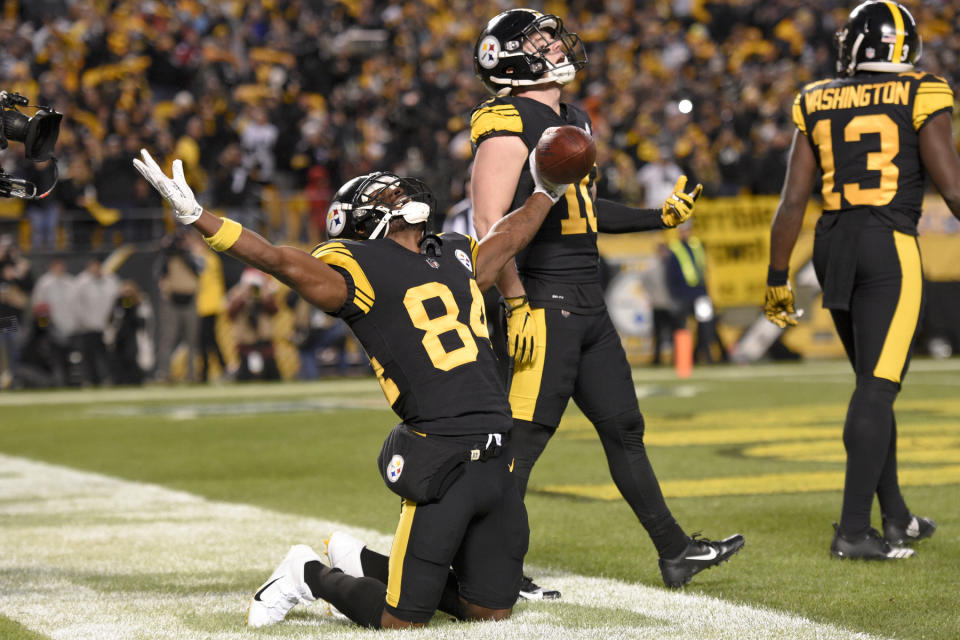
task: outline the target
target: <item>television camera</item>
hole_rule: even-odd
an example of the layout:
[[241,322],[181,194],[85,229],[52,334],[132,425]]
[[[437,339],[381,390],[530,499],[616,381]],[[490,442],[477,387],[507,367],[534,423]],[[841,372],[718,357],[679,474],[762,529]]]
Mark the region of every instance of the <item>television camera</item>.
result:
[[26,179],[12,177],[0,167],[0,197],[14,197],[24,199],[40,199],[48,196],[56,184],[59,176],[56,160],[52,153],[58,137],[62,115],[49,107],[31,106],[37,110],[31,118],[18,111],[18,107],[31,107],[27,98],[15,92],[0,91],[0,150],[8,148],[8,141],[15,141],[24,144],[26,158],[35,163],[51,161],[54,172],[53,184],[41,194],[36,185]]

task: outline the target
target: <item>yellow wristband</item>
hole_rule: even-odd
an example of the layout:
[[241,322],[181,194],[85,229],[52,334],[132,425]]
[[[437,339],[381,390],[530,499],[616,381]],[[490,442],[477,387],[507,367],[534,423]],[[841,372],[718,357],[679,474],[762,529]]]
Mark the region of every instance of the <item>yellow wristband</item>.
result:
[[220,252],[228,250],[237,242],[242,232],[243,228],[241,224],[228,218],[222,218],[222,224],[216,233],[212,236],[203,238],[213,250]]

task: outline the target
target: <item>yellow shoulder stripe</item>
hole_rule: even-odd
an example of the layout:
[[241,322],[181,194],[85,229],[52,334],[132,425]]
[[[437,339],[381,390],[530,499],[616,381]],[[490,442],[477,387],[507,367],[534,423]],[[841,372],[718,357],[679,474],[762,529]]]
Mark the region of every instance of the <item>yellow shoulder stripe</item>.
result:
[[914,129],[919,130],[923,125],[929,116],[944,109],[953,109],[954,95],[949,85],[938,78],[936,81],[930,80],[921,82],[917,88],[912,117]]
[[471,121],[471,141],[475,144],[482,137],[490,133],[501,131],[520,134],[523,130],[523,123],[519,113],[513,105],[507,104],[503,105],[494,105],[487,107],[482,107],[474,112]]
[[337,266],[347,271],[353,279],[355,288],[354,303],[365,313],[369,312],[375,302],[375,294],[373,288],[361,267],[347,247],[341,242],[330,242],[322,245],[315,250],[312,256],[330,265]]
[[802,94],[797,94],[793,104],[792,113],[793,120],[798,129],[804,134],[807,134],[806,125],[801,107],[801,100]]
[[476,266],[479,244],[476,239],[468,235],[467,237],[470,243],[471,258],[473,266],[474,275],[476,275]]

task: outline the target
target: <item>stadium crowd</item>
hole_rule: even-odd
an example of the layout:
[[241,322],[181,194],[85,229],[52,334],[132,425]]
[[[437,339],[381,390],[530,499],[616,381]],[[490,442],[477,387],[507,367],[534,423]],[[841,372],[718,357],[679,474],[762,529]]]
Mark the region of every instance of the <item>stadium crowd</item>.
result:
[[[65,172],[53,206],[27,207],[37,245],[48,248],[55,238],[49,231],[61,210],[86,212],[68,217],[71,245],[86,247],[96,226],[116,223],[127,240],[159,239],[157,227],[130,222],[160,203],[132,173],[128,161],[142,145],[164,158],[183,157],[189,179],[212,205],[291,240],[316,241],[328,197],[345,179],[376,166],[425,177],[447,206],[461,199],[469,159],[469,112],[485,97],[473,74],[472,47],[485,18],[508,4],[429,0],[421,2],[275,0],[271,2],[185,0],[175,3],[90,0],[33,0],[6,4],[0,28],[0,86],[67,113],[57,153]],[[573,90],[595,121],[605,194],[635,201],[644,197],[637,172],[648,163],[675,163],[711,195],[779,192],[792,128],[789,105],[801,84],[833,72],[833,36],[850,7],[827,0],[679,0],[638,3],[611,0],[601,3],[578,0],[542,6],[568,16],[568,29],[579,33],[588,47],[589,67]],[[908,2],[924,32],[923,68],[955,81],[960,77],[955,4],[936,1]]]
[[[424,178],[438,195],[441,212],[462,199],[471,154],[469,113],[486,95],[473,73],[473,45],[486,19],[513,3],[453,0],[392,3],[381,0],[178,1],[174,3],[125,0],[32,0],[4,3],[0,24],[0,89],[15,91],[65,114],[57,150],[62,176],[50,199],[26,204],[10,199],[0,202],[0,234],[19,235],[24,252],[103,249],[122,242],[156,250],[171,227],[164,225],[159,197],[133,173],[130,161],[143,146],[168,163],[179,156],[202,202],[275,240],[308,243],[320,241],[329,198],[344,180],[377,167]],[[590,112],[598,142],[601,196],[639,204],[680,171],[704,185],[705,195],[774,194],[781,188],[792,130],[790,104],[802,84],[834,72],[834,35],[851,7],[831,0],[662,0],[647,2],[573,0],[532,4],[567,17],[567,28],[583,37],[589,57],[588,67],[568,90]],[[948,0],[905,1],[920,25],[924,46],[921,68],[945,76],[955,86],[960,79],[958,7]],[[5,171],[49,183],[51,167],[24,162],[19,144],[0,154]]]

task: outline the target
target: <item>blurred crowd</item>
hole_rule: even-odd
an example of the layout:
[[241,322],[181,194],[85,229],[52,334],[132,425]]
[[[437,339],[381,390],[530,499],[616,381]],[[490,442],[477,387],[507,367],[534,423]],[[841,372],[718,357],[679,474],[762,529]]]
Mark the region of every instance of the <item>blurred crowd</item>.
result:
[[[469,114],[487,96],[473,74],[472,47],[486,20],[514,3],[449,0],[392,3],[381,0],[291,0],[251,1],[32,0],[5,3],[0,30],[0,85],[67,114],[57,151],[64,173],[52,201],[0,216],[0,232],[11,231],[19,214],[32,220],[34,246],[50,249],[60,213],[69,245],[84,248],[97,241],[96,230],[109,226],[109,237],[138,242],[162,237],[157,198],[132,172],[129,159],[144,145],[165,160],[183,158],[189,180],[207,204],[275,236],[311,243],[321,238],[323,215],[332,192],[347,178],[377,167],[427,178],[444,208],[462,199],[469,158]],[[779,192],[791,133],[790,103],[801,84],[834,73],[833,36],[854,4],[823,0],[663,0],[648,2],[576,0],[531,4],[559,15],[584,39],[590,61],[568,93],[589,109],[600,145],[603,195],[639,202],[652,196],[663,176],[682,170],[705,185],[708,196]],[[955,82],[960,74],[956,3],[947,0],[905,1],[918,20],[924,41],[922,67]],[[16,149],[2,160],[8,172],[16,168]],[[22,168],[43,177],[46,167]]]
[[[134,173],[130,160],[145,146],[167,167],[175,156],[183,160],[188,180],[205,205],[279,241],[311,244],[323,239],[324,216],[331,196],[345,179],[377,168],[424,178],[437,194],[440,211],[462,212],[470,160],[469,119],[472,108],[488,97],[473,73],[473,46],[487,19],[514,3],[445,0],[393,3],[382,0],[176,0],[22,0],[4,2],[0,20],[0,89],[15,91],[65,114],[57,149],[61,180],[49,199],[37,202],[0,199],[0,235],[7,238],[2,304],[20,311],[0,313],[0,349],[15,352],[9,318],[43,318],[56,330],[57,296],[31,297],[34,285],[64,280],[55,261],[41,274],[32,274],[16,251],[49,258],[57,251],[100,252],[122,245],[169,254],[174,228],[163,216],[159,197]],[[584,40],[590,62],[566,92],[590,112],[597,138],[601,196],[656,206],[681,172],[704,184],[707,197],[780,192],[793,125],[790,119],[792,98],[804,83],[834,74],[834,35],[856,3],[831,0],[572,0],[527,3],[558,16]],[[176,304],[177,291],[145,291],[109,277],[97,295],[142,309],[129,325],[164,346],[128,350],[146,376],[166,377],[170,346],[183,342],[229,366],[210,344],[212,311],[197,315],[195,302]],[[955,87],[960,79],[958,5],[950,0],[903,0],[916,17],[925,44],[920,68],[946,77]],[[342,345],[341,325],[299,309],[301,344]],[[22,145],[13,144],[0,154],[3,170],[46,186],[52,179],[52,166],[25,162]],[[270,356],[253,342],[238,364],[271,371]],[[155,314],[164,314],[176,329],[174,336],[144,330]],[[233,319],[251,315],[224,291],[212,306],[225,305]],[[91,350],[84,362],[96,362],[103,380],[112,356]],[[80,354],[96,340],[75,337],[104,327],[70,329]],[[95,267],[90,266],[70,281],[101,283]],[[190,279],[190,260],[174,274]],[[260,304],[257,313],[270,315],[269,305]],[[262,290],[247,279],[247,293]]]
[[163,237],[151,265],[156,296],[144,291],[133,279],[120,277],[118,267],[130,256],[127,250],[114,251],[106,258],[90,253],[77,273],[72,273],[63,257],[54,257],[38,270],[8,235],[0,236],[0,389],[143,384],[147,382],[185,382],[278,380],[285,368],[288,377],[312,379],[325,375],[371,374],[368,364],[343,323],[317,310],[258,270],[246,269],[236,283],[227,290],[220,256],[209,249],[199,236],[181,229]]

